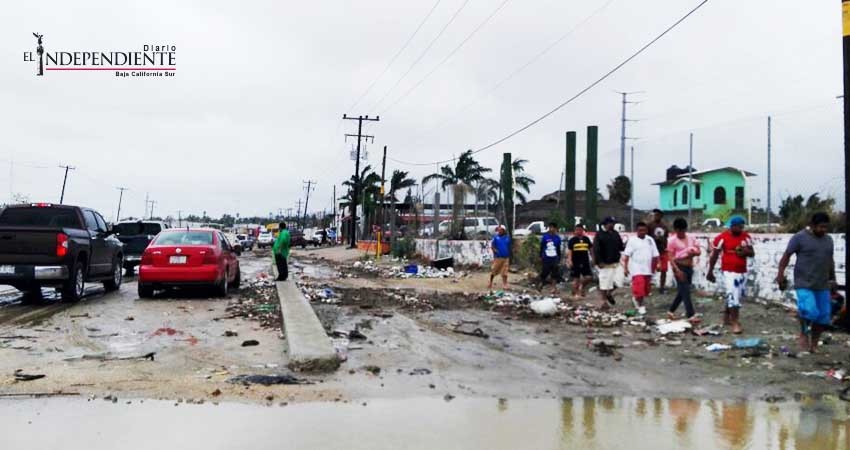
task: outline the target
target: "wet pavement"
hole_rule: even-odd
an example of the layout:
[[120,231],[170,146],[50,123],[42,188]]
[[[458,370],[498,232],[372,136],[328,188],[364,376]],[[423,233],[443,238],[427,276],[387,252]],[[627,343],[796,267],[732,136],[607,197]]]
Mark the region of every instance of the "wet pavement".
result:
[[343,403],[328,402],[262,406],[233,403],[188,404],[162,401],[60,399],[0,400],[0,446],[5,449],[58,448],[94,450],[120,448],[124,450],[158,448],[201,449],[208,450],[242,448],[261,449],[548,449],[627,449],[631,450],[686,449],[751,449],[850,450],[850,425],[847,404],[828,400],[776,403],[706,400],[591,397],[544,400],[482,399],[458,398],[452,400],[420,398]]

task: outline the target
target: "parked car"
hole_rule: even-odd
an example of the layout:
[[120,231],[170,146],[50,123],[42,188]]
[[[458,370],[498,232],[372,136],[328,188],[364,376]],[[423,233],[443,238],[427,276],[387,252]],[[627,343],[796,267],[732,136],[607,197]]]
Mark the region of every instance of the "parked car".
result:
[[123,267],[130,276],[133,272],[135,267],[139,265],[143,252],[157,234],[170,227],[166,223],[158,221],[148,221],[140,220],[138,221],[126,221],[115,224],[113,230],[117,239],[123,243],[124,247],[124,262]]
[[101,214],[89,208],[45,203],[34,203],[8,206],[0,211],[0,284],[10,285],[29,294],[24,297],[30,299],[40,297],[42,286],[59,287],[63,300],[72,302],[80,300],[84,294],[86,282],[102,281],[107,291],[119,290],[122,281],[123,255],[123,244],[114,236],[112,227],[108,226]]
[[464,218],[464,231],[467,236],[471,236],[485,234],[490,235],[495,234],[496,229],[499,225],[498,220],[494,217],[475,217],[471,218]]
[[249,251],[253,250],[254,242],[253,237],[247,234],[237,234],[236,237],[241,245],[244,252],[245,251]]
[[724,227],[724,225],[722,220],[718,218],[711,218],[705,219],[702,223],[702,228],[706,230],[711,230]]
[[320,246],[327,240],[326,236],[326,230],[322,229],[318,229],[312,233],[311,242],[314,246]]
[[170,287],[205,286],[214,287],[218,296],[226,296],[230,287],[239,288],[241,277],[239,260],[235,251],[222,232],[211,229],[172,229],[161,232],[144,252],[139,269],[138,294],[140,298],[148,298],[153,296],[155,290]]
[[536,221],[531,223],[524,227],[515,229],[513,234],[518,237],[522,237],[532,235],[538,235],[543,234],[546,230],[546,226],[544,221]]
[[237,256],[241,256],[243,249],[241,242],[235,233],[223,232],[224,235],[230,245]]
[[259,235],[257,239],[257,247],[261,249],[267,247],[271,247],[274,243],[274,237],[271,232],[267,231],[262,231]]
[[290,247],[294,248],[294,247],[298,246],[305,249],[307,245],[307,241],[305,237],[305,233],[300,230],[296,230],[292,229],[294,230],[290,230]]

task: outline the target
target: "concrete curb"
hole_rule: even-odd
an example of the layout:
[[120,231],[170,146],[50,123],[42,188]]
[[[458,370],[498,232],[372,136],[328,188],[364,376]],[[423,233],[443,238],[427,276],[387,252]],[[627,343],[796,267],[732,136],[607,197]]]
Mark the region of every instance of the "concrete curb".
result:
[[[276,281],[276,286],[281,306],[283,325],[289,352],[289,362],[288,366],[291,370],[309,372],[328,372],[336,370],[340,365],[340,361],[325,330],[307,299],[293,281]],[[277,278],[276,267],[272,266],[271,273]]]

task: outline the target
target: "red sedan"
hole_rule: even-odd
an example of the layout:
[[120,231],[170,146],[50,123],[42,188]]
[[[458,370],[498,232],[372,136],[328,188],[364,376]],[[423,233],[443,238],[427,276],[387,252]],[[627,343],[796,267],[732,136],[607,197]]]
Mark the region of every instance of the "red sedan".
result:
[[139,267],[138,292],[140,298],[147,298],[153,296],[154,290],[170,287],[203,286],[215,287],[217,295],[226,296],[229,287],[239,287],[241,274],[236,252],[221,232],[210,229],[170,229],[160,232],[143,253]]

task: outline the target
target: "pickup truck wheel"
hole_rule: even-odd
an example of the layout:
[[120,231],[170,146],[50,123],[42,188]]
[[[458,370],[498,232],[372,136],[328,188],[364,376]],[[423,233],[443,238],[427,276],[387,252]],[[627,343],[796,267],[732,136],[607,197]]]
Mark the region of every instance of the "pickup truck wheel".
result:
[[85,264],[78,261],[72,267],[68,279],[63,286],[61,294],[64,301],[69,302],[77,302],[83,297],[85,289]]
[[24,304],[35,304],[40,303],[43,299],[42,291],[40,286],[23,289],[23,294],[21,302]]
[[144,299],[153,297],[154,293],[153,287],[142,283],[138,283],[138,294],[139,298]]
[[120,256],[113,262],[112,269],[112,275],[110,279],[104,281],[104,287],[107,292],[119,290],[120,288],[123,277],[123,260]]

